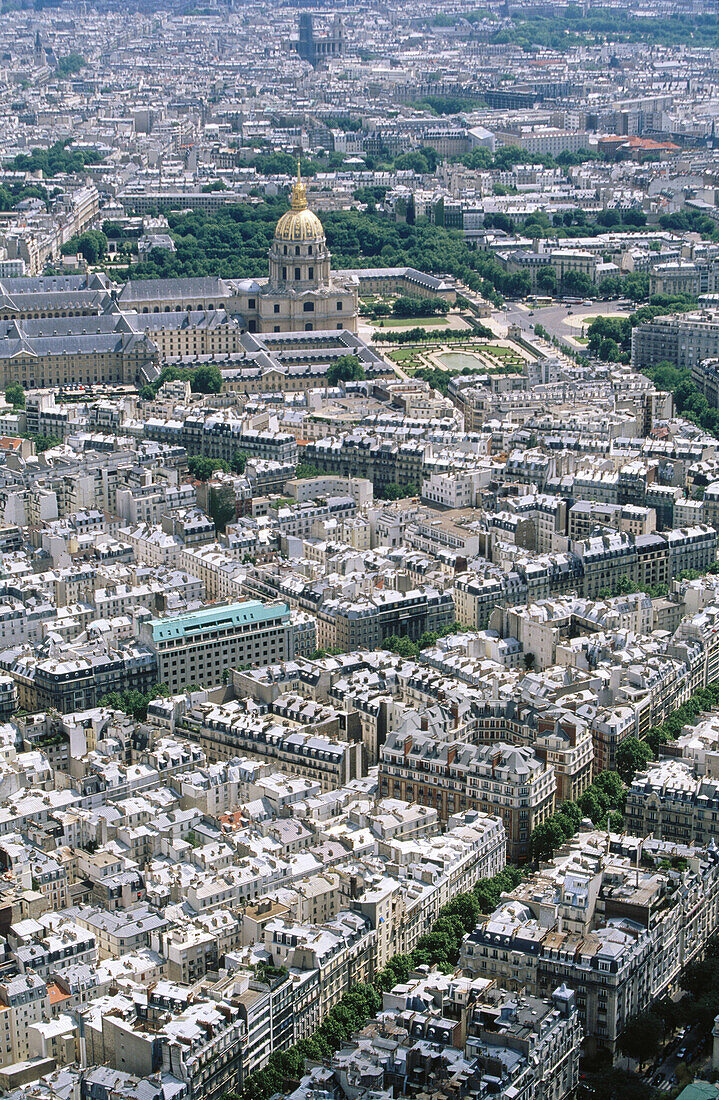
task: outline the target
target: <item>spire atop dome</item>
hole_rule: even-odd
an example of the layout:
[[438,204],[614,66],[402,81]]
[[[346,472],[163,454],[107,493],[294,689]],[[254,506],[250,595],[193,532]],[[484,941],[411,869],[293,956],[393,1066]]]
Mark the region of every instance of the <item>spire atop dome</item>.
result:
[[292,188],[291,201],[291,208],[278,221],[275,233],[275,239],[294,242],[309,241],[324,241],[324,232],[319,218],[308,207],[305,184],[302,180],[300,160],[298,156],[297,175]]
[[291,201],[291,209],[295,212],[299,212],[307,209],[306,190],[301,178],[300,158],[298,155],[297,162],[297,176],[296,181],[293,186]]

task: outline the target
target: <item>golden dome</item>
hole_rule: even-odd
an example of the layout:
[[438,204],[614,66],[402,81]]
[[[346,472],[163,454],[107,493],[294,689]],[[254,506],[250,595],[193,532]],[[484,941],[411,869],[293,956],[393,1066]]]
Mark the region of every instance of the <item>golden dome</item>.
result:
[[319,240],[324,238],[324,230],[318,217],[308,209],[305,186],[301,180],[299,163],[298,159],[297,179],[293,186],[291,202],[291,210],[282,215],[277,224],[275,234],[275,239],[294,242],[311,240]]

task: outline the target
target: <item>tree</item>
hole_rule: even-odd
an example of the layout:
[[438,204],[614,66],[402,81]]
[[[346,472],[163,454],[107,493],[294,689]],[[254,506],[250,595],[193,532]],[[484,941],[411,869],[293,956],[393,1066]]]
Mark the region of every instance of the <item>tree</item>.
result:
[[5,389],[5,395],[6,401],[16,409],[21,409],[25,408],[25,393],[23,387],[17,382],[10,382]]
[[98,264],[105,255],[107,250],[107,236],[100,230],[89,230],[72,238],[62,246],[61,252],[65,255],[73,255],[79,252],[90,266]]
[[595,287],[590,277],[583,272],[572,269],[565,272],[562,281],[562,288],[567,294],[585,297],[595,294]]
[[555,295],[557,288],[557,278],[555,270],[548,265],[544,265],[537,270],[536,280],[537,290],[548,295]]
[[331,364],[327,371],[326,377],[328,386],[334,386],[339,382],[362,380],[365,378],[365,372],[358,358],[352,355],[341,355]]
[[656,1056],[664,1029],[662,1017],[652,1009],[636,1015],[628,1020],[619,1039],[619,1047],[622,1053],[642,1063],[652,1059]]
[[222,376],[219,368],[214,364],[206,364],[198,367],[192,372],[191,385],[192,392],[198,393],[217,394],[221,392],[222,382]]
[[600,345],[597,354],[599,358],[606,362],[618,362],[621,358],[619,347],[615,340],[608,338],[604,338]]
[[502,287],[502,291],[507,297],[514,298],[523,298],[528,296],[531,291],[531,277],[525,272],[522,272],[506,276]]
[[551,858],[555,851],[564,843],[567,838],[561,824],[556,819],[556,814],[552,816],[534,828],[530,838],[530,847],[533,860],[537,862]]
[[306,462],[298,462],[295,473],[297,478],[301,479],[318,477],[323,475],[325,471],[315,464]]
[[50,435],[38,434],[30,434],[28,437],[34,445],[36,453],[40,454],[48,450],[62,445],[62,440],[58,437]]
[[419,653],[419,645],[411,640],[407,635],[390,635],[385,638],[384,643],[385,648],[396,653],[400,656],[406,658],[416,657]]
[[249,456],[247,452],[236,448],[233,452],[230,462],[230,468],[233,473],[244,474]]
[[616,762],[617,770],[623,782],[629,785],[637,772],[642,770],[647,762],[654,759],[654,753],[647,743],[633,736],[621,742],[616,751]]
[[72,52],[64,57],[60,58],[57,65],[57,75],[63,77],[76,73],[82,70],[87,64],[83,56],[76,52]]
[[29,153],[18,153],[6,166],[14,171],[31,172],[41,171],[47,179],[60,174],[79,172],[88,164],[92,165],[100,163],[105,157],[96,149],[70,149],[71,140],[57,141],[47,149],[35,148]]
[[377,499],[394,500],[399,500],[407,497],[419,495],[418,494],[416,485],[401,485],[397,483],[388,483],[382,492],[376,491]]
[[219,469],[227,472],[229,468],[228,464],[223,460],[211,458],[203,455],[196,455],[188,457],[188,468],[192,477],[199,481],[208,481],[212,476],[215,470]]
[[449,305],[444,298],[436,297],[428,297],[400,296],[393,302],[392,312],[395,317],[408,318],[444,315],[449,312]]
[[211,486],[208,505],[208,512],[213,521],[218,532],[223,532],[227,524],[233,522],[237,516],[237,512],[234,489],[232,484],[227,484],[220,486]]

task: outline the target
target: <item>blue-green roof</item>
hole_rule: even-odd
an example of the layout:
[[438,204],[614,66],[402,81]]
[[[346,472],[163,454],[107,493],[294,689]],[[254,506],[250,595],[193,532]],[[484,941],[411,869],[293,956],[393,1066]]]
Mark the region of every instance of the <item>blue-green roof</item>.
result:
[[719,1095],[719,1088],[717,1085],[698,1079],[687,1085],[677,1097],[677,1100],[715,1100]]
[[152,630],[153,641],[164,641],[180,638],[186,635],[226,627],[253,623],[258,624],[275,617],[289,614],[289,606],[284,603],[266,605],[258,601],[253,600],[234,604],[212,607],[178,616],[150,620],[149,625]]

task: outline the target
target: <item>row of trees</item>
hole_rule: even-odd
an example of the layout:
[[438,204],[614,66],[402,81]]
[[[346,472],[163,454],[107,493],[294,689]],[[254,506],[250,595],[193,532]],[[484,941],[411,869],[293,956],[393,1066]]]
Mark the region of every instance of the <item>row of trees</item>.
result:
[[424,297],[404,295],[395,299],[391,311],[394,316],[400,318],[409,318],[433,316],[445,316],[449,311],[449,303],[441,297]]
[[374,331],[373,340],[377,342],[404,344],[413,344],[431,342],[467,341],[470,336],[481,335],[494,336],[484,325],[478,326],[483,330],[478,333],[473,330],[470,334],[466,329],[427,329],[417,326],[410,329],[394,331],[388,330]]
[[369,983],[359,984],[347,992],[330,1011],[311,1037],[300,1041],[285,1052],[276,1051],[272,1053],[265,1068],[249,1075],[237,1097],[241,1100],[267,1100],[296,1086],[303,1073],[306,1059],[320,1060],[327,1058],[381,1010],[382,993],[405,981],[417,966],[437,966],[450,973],[456,965],[464,936],[472,931],[481,915],[494,911],[503,892],[516,888],[524,874],[516,868],[510,866],[491,878],[479,880],[473,890],[456,896],[442,908],[431,929],[421,937],[410,954],[393,956],[382,970],[377,973]]
[[530,14],[516,18],[512,26],[504,25],[492,35],[490,41],[496,44],[514,44],[529,52],[545,47],[564,52],[581,44],[634,42],[668,46],[690,43],[694,46],[719,47],[719,28],[712,15],[674,14],[660,20],[651,17],[634,15],[626,12],[583,10],[579,5],[570,4],[558,15]]
[[608,822],[611,829],[621,829],[623,821],[622,813],[625,795],[625,787],[618,773],[609,769],[598,774],[592,783],[576,801],[567,801],[561,804],[558,810],[533,830],[530,840],[532,858],[536,861],[549,859],[555,851],[577,832],[583,817],[589,817],[596,827],[606,828]]
[[[370,265],[385,266],[413,266],[422,270],[449,272],[486,297],[499,303],[501,296],[523,297],[531,292],[531,281],[526,273],[507,273],[494,257],[470,247],[459,232],[424,220],[395,222],[371,205],[364,211],[328,211],[322,219],[336,266],[344,268]],[[254,205],[227,206],[215,212],[171,212],[167,218],[177,251],[155,250],[132,270],[137,277],[199,276],[213,273],[226,277],[262,276],[267,271],[267,254],[277,220],[287,207],[283,198]],[[559,286],[551,268],[541,274],[540,291],[585,296],[598,292],[586,274],[569,271]],[[493,157],[485,150],[474,150],[484,160],[487,156],[500,167],[527,159],[523,150],[506,146]],[[525,233],[541,236],[551,230],[548,215],[537,211],[519,228]],[[599,216],[610,225],[618,218],[625,227],[640,220],[641,212],[604,212]],[[501,214],[488,216],[487,223],[512,232],[512,224],[503,225]],[[648,287],[636,280],[631,289],[640,298]],[[580,218],[575,228],[580,234],[592,227]],[[421,299],[421,315],[427,315],[427,299]],[[608,226],[597,222],[596,232],[604,232]],[[373,194],[362,198],[374,202],[382,197]],[[560,232],[570,233],[563,217]]]
[[381,489],[375,487],[375,496],[379,499],[390,501],[406,499],[406,498],[419,496],[419,486],[412,483],[406,483],[402,484],[393,482],[386,485]]
[[663,744],[675,739],[681,732],[684,725],[694,725],[701,714],[719,707],[719,680],[699,690],[692,695],[687,702],[679,707],[660,724],[656,725],[650,729],[646,741],[652,751],[657,754]]
[[687,419],[698,425],[711,434],[719,438],[719,410],[709,404],[706,398],[692,381],[690,371],[678,369],[668,362],[662,361],[654,366],[642,369],[644,373],[653,380],[657,387],[672,392],[677,411]]
[[667,595],[668,589],[668,584],[662,584],[655,586],[643,586],[624,575],[611,587],[607,587],[600,590],[597,595],[598,599],[603,600],[641,592],[653,598]]
[[[339,269],[366,266],[412,266],[422,270],[451,273],[466,283],[472,290],[499,301],[498,294],[515,289],[513,280],[495,259],[470,247],[458,231],[431,224],[423,219],[415,224],[397,222],[369,207],[366,211],[330,211],[323,215],[323,222],[334,263]],[[256,204],[229,205],[215,212],[196,211],[168,213],[168,223],[177,251],[155,250],[132,269],[133,277],[164,278],[216,274],[222,277],[258,277],[267,273],[267,255],[277,221],[288,206],[283,198]]]
[[625,784],[630,785],[636,774],[658,755],[662,745],[676,738],[686,724],[695,724],[700,715],[719,706],[719,680],[696,692],[660,724],[651,728],[645,741],[632,736],[621,742],[616,751],[616,771],[605,771],[598,774],[591,785],[576,801],[563,803],[553,815],[534,829],[531,838],[531,849],[534,860],[550,858],[554,851],[575,833],[583,816],[588,816],[597,827],[605,827],[608,819],[611,828],[620,829],[623,823],[622,813],[626,791]]
[[[511,235],[517,233],[534,238],[549,237],[559,240],[581,237],[596,237],[613,228],[629,232],[640,230],[646,226],[646,215],[640,209],[633,209],[623,212],[611,209],[601,211],[593,218],[589,218],[583,210],[578,209],[560,213],[556,213],[551,216],[542,210],[534,211],[522,220],[516,220],[501,212],[485,214],[484,225],[488,228],[495,228]],[[494,189],[497,194],[512,192],[511,188],[495,185]]]

